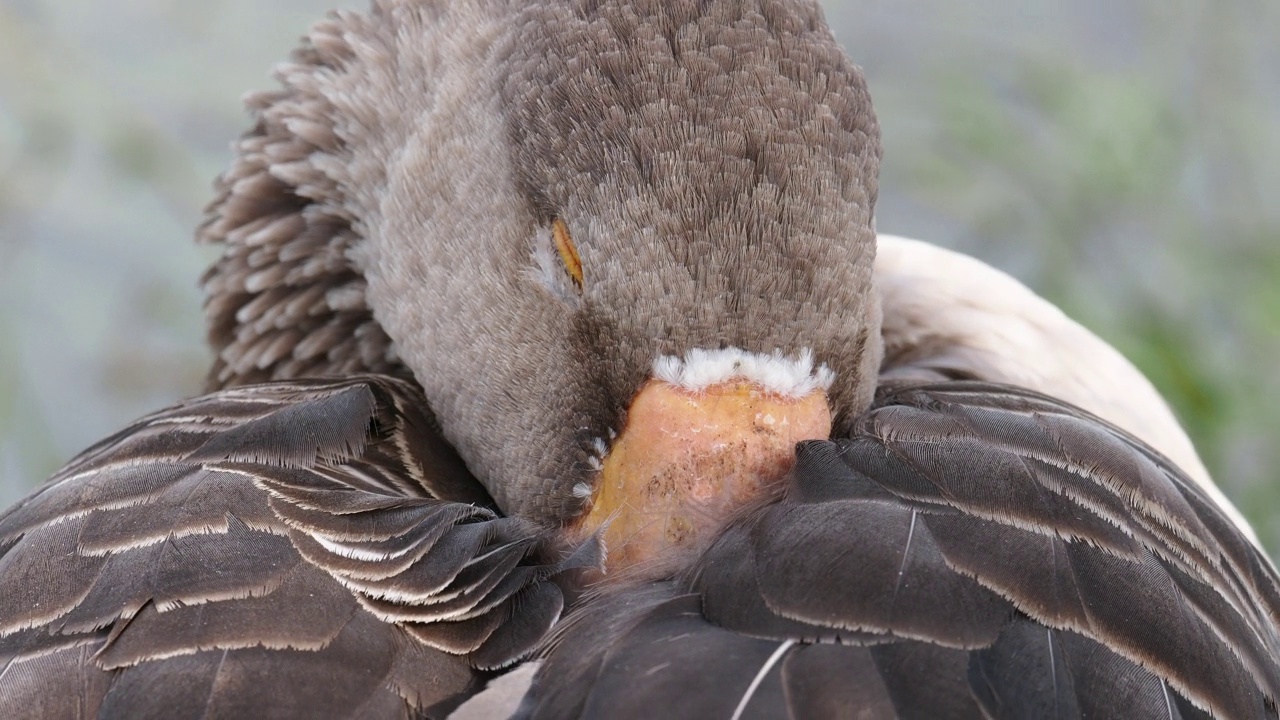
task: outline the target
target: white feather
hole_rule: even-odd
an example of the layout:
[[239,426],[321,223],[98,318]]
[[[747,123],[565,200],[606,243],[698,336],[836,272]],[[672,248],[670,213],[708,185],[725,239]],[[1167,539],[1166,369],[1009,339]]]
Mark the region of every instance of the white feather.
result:
[[787,357],[779,349],[770,354],[753,353],[734,347],[714,350],[696,349],[688,351],[683,358],[662,355],[653,362],[653,377],[691,391],[700,391],[712,385],[735,379],[753,381],[769,391],[788,397],[802,397],[815,390],[827,390],[835,379],[835,373],[824,364],[815,369],[812,350],[808,348],[802,349],[797,357]]

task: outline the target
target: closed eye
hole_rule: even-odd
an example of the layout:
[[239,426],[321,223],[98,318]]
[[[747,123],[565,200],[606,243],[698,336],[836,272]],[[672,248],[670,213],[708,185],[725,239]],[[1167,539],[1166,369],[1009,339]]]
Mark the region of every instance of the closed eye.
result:
[[561,218],[554,218],[552,225],[552,239],[554,246],[558,253],[565,270],[571,279],[578,294],[582,294],[583,286],[583,266],[579,255],[573,243],[567,226]]
[[530,277],[551,294],[575,308],[581,306],[584,290],[584,267],[580,256],[571,236],[567,223],[559,218],[554,218],[549,225],[543,225],[536,228],[533,240],[531,258],[535,262]]

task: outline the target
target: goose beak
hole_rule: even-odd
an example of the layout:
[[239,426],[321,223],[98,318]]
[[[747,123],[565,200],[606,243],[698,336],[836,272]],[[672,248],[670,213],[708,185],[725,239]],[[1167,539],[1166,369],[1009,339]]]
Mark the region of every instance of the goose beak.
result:
[[831,412],[824,389],[815,389],[795,397],[775,393],[750,380],[735,378],[693,391],[661,380],[650,379],[633,398],[624,428],[602,464],[588,511],[578,522],[576,530],[582,537],[604,527],[603,535],[608,554],[606,573],[627,570],[627,576],[647,576],[706,548],[737,510],[777,489],[794,465],[796,443],[808,439],[827,439],[831,432]]

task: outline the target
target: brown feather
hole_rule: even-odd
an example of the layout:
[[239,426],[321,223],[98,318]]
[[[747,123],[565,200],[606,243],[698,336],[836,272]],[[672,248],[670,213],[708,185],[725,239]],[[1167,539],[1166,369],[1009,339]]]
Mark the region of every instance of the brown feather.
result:
[[[441,498],[488,498],[442,447],[425,402],[409,382],[372,377],[248,386],[197,398],[145,418],[73,460],[37,493],[0,519],[0,698],[74,696],[79,707],[132,717],[199,713],[405,716],[453,704],[479,684],[476,670],[510,664],[529,652],[560,616],[563,573],[599,558],[598,538],[566,554],[547,532],[523,520],[500,518],[487,508]],[[428,645],[407,621],[423,615],[452,618]],[[385,592],[400,598],[394,603],[374,599]],[[417,463],[439,457],[437,466]]]
[[[796,715],[848,716],[862,709],[905,717],[1175,717],[1275,717],[1280,678],[1280,606],[1274,602],[1277,573],[1199,488],[1149,447],[1086,413],[1035,393],[979,383],[954,382],[885,393],[845,440],[802,443],[790,486],[782,500],[740,515],[681,582],[648,588],[622,588],[585,596],[546,643],[545,658],[521,712],[533,717],[599,712],[619,705],[650,716],[705,714],[757,677],[761,708],[769,708],[776,688]],[[734,653],[721,637],[725,632],[783,649],[779,674],[761,675],[760,656]],[[811,651],[826,664],[808,673],[791,671]],[[675,601],[683,612],[675,626],[664,618]],[[687,686],[672,678],[699,678],[703,684]]]

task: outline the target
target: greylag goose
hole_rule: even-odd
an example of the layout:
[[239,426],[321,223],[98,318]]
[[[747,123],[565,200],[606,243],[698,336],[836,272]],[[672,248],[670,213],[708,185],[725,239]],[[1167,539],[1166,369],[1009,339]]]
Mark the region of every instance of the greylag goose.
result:
[[203,280],[214,362],[207,393],[151,415],[88,449],[0,518],[0,717],[853,717],[1275,717],[1280,688],[1280,581],[1238,514],[1216,489],[1163,400],[1116,352],[1003,274],[966,257],[874,232],[880,135],[863,77],[831,37],[815,1],[376,0],[368,13],[337,12],[316,26],[278,74],[282,88],[249,99],[256,125],[242,138],[199,235],[223,250]]

